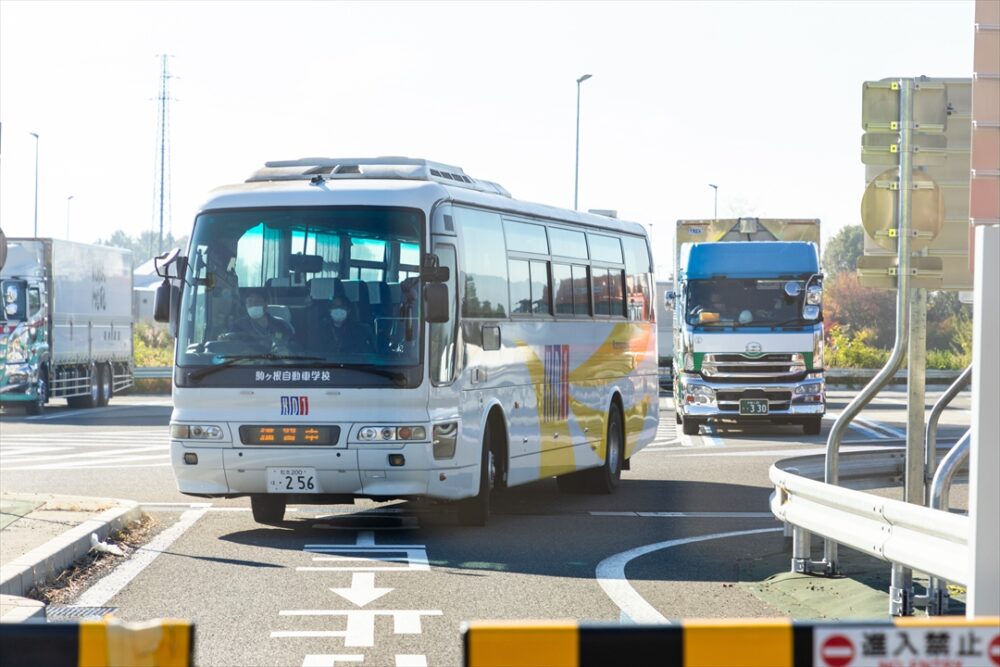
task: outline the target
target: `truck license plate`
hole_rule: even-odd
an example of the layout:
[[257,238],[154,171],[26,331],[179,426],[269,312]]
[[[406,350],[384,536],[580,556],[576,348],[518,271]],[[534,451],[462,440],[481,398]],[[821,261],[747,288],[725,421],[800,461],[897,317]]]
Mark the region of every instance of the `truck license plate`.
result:
[[267,492],[272,493],[317,493],[321,491],[318,484],[315,468],[282,468],[268,467],[267,472]]
[[742,415],[766,415],[769,411],[768,399],[740,399],[739,404],[739,413]]

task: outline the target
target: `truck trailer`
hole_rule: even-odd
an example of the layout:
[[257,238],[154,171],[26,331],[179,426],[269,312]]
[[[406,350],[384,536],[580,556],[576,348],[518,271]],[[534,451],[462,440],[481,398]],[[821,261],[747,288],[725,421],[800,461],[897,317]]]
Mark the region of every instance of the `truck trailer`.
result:
[[106,405],[114,394],[130,386],[133,381],[132,363],[133,329],[131,253],[123,249],[44,238],[11,238],[4,240],[0,235],[0,243],[5,244],[0,260],[0,405],[22,407],[30,414],[39,414],[51,398],[66,398],[71,407],[86,408]]
[[695,435],[707,421],[744,423],[758,421],[801,425],[807,434],[819,434],[825,409],[824,336],[822,309],[823,278],[819,264],[820,220],[739,218],[723,220],[678,220],[676,228],[675,259],[677,287],[673,295],[675,368],[674,399],[677,422],[686,435]]

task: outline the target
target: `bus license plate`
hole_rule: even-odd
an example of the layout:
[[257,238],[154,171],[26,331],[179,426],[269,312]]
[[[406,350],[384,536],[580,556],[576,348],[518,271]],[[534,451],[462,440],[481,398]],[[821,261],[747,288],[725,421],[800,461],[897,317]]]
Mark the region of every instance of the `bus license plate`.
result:
[[315,468],[276,468],[268,467],[267,472],[267,492],[272,493],[320,493]]
[[741,415],[766,415],[769,411],[768,399],[740,399],[739,404],[739,411]]

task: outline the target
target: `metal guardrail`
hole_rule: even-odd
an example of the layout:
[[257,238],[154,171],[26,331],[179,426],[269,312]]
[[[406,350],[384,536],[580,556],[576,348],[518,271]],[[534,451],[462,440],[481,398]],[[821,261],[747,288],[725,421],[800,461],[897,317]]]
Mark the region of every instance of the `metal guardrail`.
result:
[[134,369],[134,379],[168,379],[172,377],[173,367],[138,367]]
[[[905,453],[901,450],[889,451],[855,452],[841,454],[840,486],[820,482],[825,467],[823,455],[790,458],[775,463],[768,472],[776,491],[771,498],[771,509],[777,518],[802,531],[819,535],[866,554],[960,584],[968,584],[969,517],[865,493],[859,489],[884,487],[899,482],[902,476]],[[808,558],[808,553],[798,553],[794,556]]]

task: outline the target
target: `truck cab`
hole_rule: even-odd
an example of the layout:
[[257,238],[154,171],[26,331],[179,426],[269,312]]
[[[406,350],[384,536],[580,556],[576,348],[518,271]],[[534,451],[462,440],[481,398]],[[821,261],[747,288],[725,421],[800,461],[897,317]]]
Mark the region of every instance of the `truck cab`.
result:
[[[674,383],[675,415],[685,434],[694,436],[709,420],[740,423],[764,421],[781,424],[800,424],[807,434],[819,434],[825,407],[822,307],[822,279],[816,242],[802,240],[784,241],[773,235],[769,240],[725,240],[725,221],[714,221],[703,229],[704,241],[682,243],[677,256],[678,282],[674,305],[676,373]],[[741,219],[732,226],[744,229],[764,227],[755,219]]]

